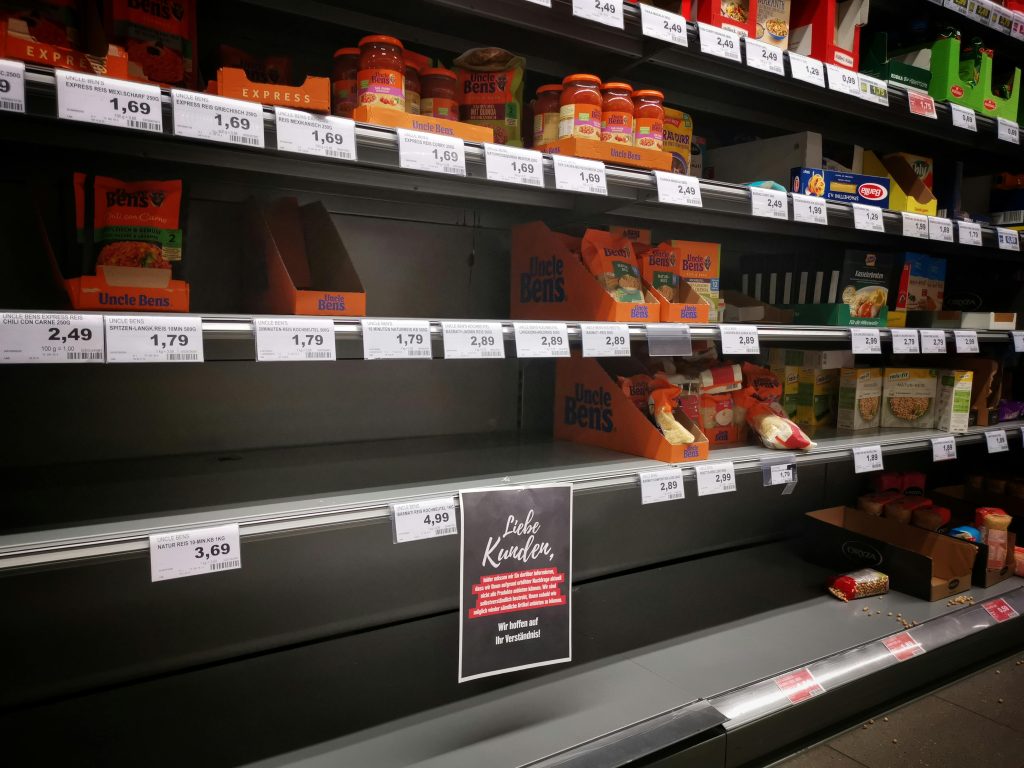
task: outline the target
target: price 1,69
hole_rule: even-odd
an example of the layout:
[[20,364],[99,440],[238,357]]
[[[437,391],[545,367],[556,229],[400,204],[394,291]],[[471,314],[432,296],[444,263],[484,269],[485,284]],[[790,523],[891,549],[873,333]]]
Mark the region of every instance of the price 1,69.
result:
[[116,97],[108,100],[115,112],[147,115],[151,114],[151,106],[149,103],[132,100],[126,100],[122,106],[120,99]]
[[9,80],[0,78],[0,93],[4,94],[9,93],[11,88],[11,84]]
[[432,152],[434,159],[443,162],[458,162],[459,158],[458,152],[454,150],[447,150],[433,149]]
[[69,341],[90,341],[92,338],[92,330],[88,328],[79,329],[73,328],[63,335],[60,328],[52,327],[48,329],[48,341],[58,341],[62,343]]
[[326,132],[322,132],[315,128],[312,133],[314,139],[317,143],[336,144],[341,145],[343,142],[343,135],[339,133]]
[[165,341],[160,341],[160,334],[153,334],[150,338],[154,346],[162,348],[177,346],[183,347],[188,345],[189,341],[188,335],[184,334],[164,334]]
[[218,112],[215,116],[215,120],[220,127],[225,127],[229,129],[240,130],[249,130],[251,126],[250,120],[244,117],[232,116],[228,117]]
[[400,346],[421,345],[424,343],[424,337],[422,333],[408,333],[406,334],[400,333],[395,335]]
[[601,181],[601,174],[593,172],[580,171],[579,175],[581,180],[585,183],[594,184],[599,184]]
[[313,346],[324,346],[324,337],[320,334],[307,334],[303,335],[295,334],[291,338],[296,346],[303,348]]
[[450,512],[439,512],[432,514],[427,514],[423,521],[426,524],[431,526],[449,522],[450,518]]
[[512,161],[511,166],[514,172],[526,175],[531,175],[535,173],[535,165],[532,163]]

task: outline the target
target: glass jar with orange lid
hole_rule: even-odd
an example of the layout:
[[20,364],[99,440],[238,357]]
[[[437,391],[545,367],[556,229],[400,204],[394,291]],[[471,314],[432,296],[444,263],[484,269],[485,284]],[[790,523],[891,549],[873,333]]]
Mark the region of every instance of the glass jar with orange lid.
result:
[[634,145],[639,148],[659,151],[663,151],[664,113],[663,105],[664,97],[660,91],[652,90],[639,90],[633,93],[634,109]]
[[442,68],[427,68],[422,70],[420,74],[421,89],[421,115],[452,120],[459,120],[459,106],[457,98],[457,75],[453,71]]
[[357,105],[357,89],[360,54],[360,48],[341,48],[334,53],[334,61],[332,75],[332,110],[335,115],[351,118],[354,109]]
[[358,102],[360,106],[382,107],[404,112],[404,76],[405,64],[403,58],[404,47],[398,39],[388,36],[372,35],[362,38],[359,43],[360,55],[360,64],[358,74]]
[[634,144],[634,104],[632,98],[633,91],[630,85],[623,83],[604,83],[601,88],[603,97],[601,122],[602,124],[601,141],[629,146]]
[[601,128],[601,112],[603,99],[600,91],[601,81],[597,76],[586,74],[574,74],[564,78],[560,102],[559,139],[570,138],[600,140]]
[[542,146],[554,143],[559,139],[560,98],[563,87],[559,83],[540,86],[537,90],[537,95],[534,109],[533,128],[533,146]]
[[410,52],[405,51],[403,56],[404,66],[404,87],[405,111],[410,114],[420,115],[421,104],[420,64],[414,60]]

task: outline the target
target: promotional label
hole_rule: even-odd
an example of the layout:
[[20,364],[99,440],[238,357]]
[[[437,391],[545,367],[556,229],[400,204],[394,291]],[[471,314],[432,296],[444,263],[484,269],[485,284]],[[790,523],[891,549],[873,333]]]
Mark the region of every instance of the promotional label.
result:
[[333,320],[326,318],[296,317],[268,317],[254,319],[256,346],[256,358],[258,362],[275,361],[336,361],[335,329]]
[[815,696],[824,693],[825,689],[818,683],[809,669],[805,668],[774,678],[775,682],[791,703],[798,704]]
[[690,330],[687,324],[667,323],[660,324],[649,324],[645,326],[647,335],[649,355],[654,356],[671,356],[688,357],[692,355],[692,342]]
[[825,200],[819,197],[807,195],[792,193],[793,207],[793,221],[823,225],[828,225],[827,206]]
[[937,119],[937,113],[934,100],[930,95],[908,88],[907,90],[909,109],[912,114],[933,119]]
[[583,357],[627,357],[631,356],[630,329],[628,325],[623,323],[581,323]]
[[1008,452],[1008,441],[1006,431],[1001,428],[996,430],[990,430],[985,433],[988,454],[997,453]]
[[929,231],[929,238],[934,241],[953,242],[954,240],[952,220],[946,218],[932,217],[928,217]]
[[875,445],[861,446],[853,448],[855,474],[879,471],[883,469],[882,451],[880,445]]
[[700,464],[695,467],[697,478],[698,496],[714,495],[736,491],[736,479],[734,466],[732,462],[717,462]]
[[954,334],[957,353],[978,353],[979,351],[977,332],[973,330],[954,330]]
[[335,116],[314,114],[307,112],[279,107],[275,107],[276,142],[278,150],[349,161],[357,160],[356,144],[353,120]]
[[860,93],[859,94],[862,99],[887,107],[889,106],[889,97],[888,86],[886,82],[862,73],[858,75]]
[[778,75],[785,76],[785,69],[782,50],[772,45],[748,37],[745,41],[746,55],[746,64],[752,68]]
[[883,211],[877,207],[856,203],[852,203],[855,229],[867,231],[881,232],[885,232]]
[[155,582],[241,568],[239,534],[238,524],[150,535],[149,540],[151,571],[151,581]]
[[642,33],[647,36],[675,44],[684,47],[688,46],[687,26],[686,21],[682,16],[647,4],[640,4]]
[[973,110],[951,102],[950,105],[952,119],[952,123],[955,127],[973,132],[977,132],[976,114]]
[[58,110],[58,118],[158,133],[163,131],[160,87],[119,80],[60,69],[55,69]]
[[982,246],[983,242],[980,224],[976,222],[968,222],[962,221],[958,223],[959,243],[972,246]]
[[262,106],[258,104],[201,93],[174,89],[171,93],[174,135],[179,136],[263,148],[265,144]]
[[855,327],[850,329],[852,345],[852,350],[854,354],[881,354],[881,348],[880,337],[878,328],[863,327]]
[[397,128],[399,142],[399,158],[400,166],[405,169],[431,172],[462,176],[466,176],[464,141],[458,138],[425,133],[420,131]]
[[825,84],[824,65],[820,61],[789,51],[788,54],[792,76],[795,79],[815,85],[824,88]]
[[920,354],[920,349],[919,338],[917,330],[913,329],[904,329],[892,328],[890,331],[892,343],[894,353],[909,354]]
[[1019,233],[1015,230],[1000,227],[996,227],[997,239],[999,249],[1014,251],[1020,251]]
[[484,143],[487,179],[494,181],[519,184],[540,188],[544,188],[544,178],[543,157],[540,152],[503,145]]
[[929,354],[945,354],[947,349],[946,332],[942,330],[924,329],[919,329],[922,353]]
[[171,362],[204,362],[204,356],[201,317],[180,315],[105,315],[104,319],[107,362],[116,363]]
[[394,544],[402,543],[443,536],[453,535],[458,533],[455,503],[453,497],[433,500],[391,504]]
[[622,4],[624,0],[573,0],[572,15],[620,29],[624,28]]
[[952,460],[956,459],[957,455],[955,438],[951,436],[932,438],[933,462]]
[[775,190],[753,187],[750,188],[752,205],[752,215],[762,217],[786,220],[789,218],[788,212],[787,193]]
[[1024,331],[1013,331],[1011,333],[1014,345],[1014,350],[1017,352],[1024,352]]
[[740,49],[740,38],[736,33],[703,23],[697,22],[701,51],[714,56],[737,62],[742,64],[742,55]]
[[984,610],[998,623],[1018,617],[1019,613],[1003,598],[999,598],[983,604]]
[[555,176],[556,188],[560,190],[600,195],[608,195],[607,188],[605,166],[602,162],[560,155],[552,155]]
[[445,321],[441,323],[444,343],[444,359],[493,359],[505,357],[505,350],[502,324],[498,322]]
[[660,171],[654,171],[657,185],[659,202],[687,206],[702,207],[702,198],[699,180],[695,177]]
[[387,359],[432,359],[430,321],[370,319],[362,318],[361,322],[364,353],[364,360]]
[[773,486],[780,485],[787,485],[797,482],[797,470],[795,462],[780,464],[774,464],[769,466],[769,476],[767,485]]
[[26,112],[25,87],[25,66],[22,61],[0,60],[0,111],[6,111],[22,113]]
[[103,317],[99,315],[60,313],[29,313],[7,312],[0,314],[0,363],[60,363],[105,362]]
[[881,640],[883,644],[893,657],[902,662],[919,655],[923,654],[926,650],[907,631]]
[[757,326],[749,325],[727,325],[723,324],[719,326],[723,354],[755,355],[760,354],[758,330]]
[[641,505],[684,499],[684,490],[682,470],[678,466],[664,470],[639,473],[641,488]]
[[920,214],[916,214],[908,212],[902,212],[902,233],[904,237],[908,237],[924,239],[928,239],[929,235],[928,217]]

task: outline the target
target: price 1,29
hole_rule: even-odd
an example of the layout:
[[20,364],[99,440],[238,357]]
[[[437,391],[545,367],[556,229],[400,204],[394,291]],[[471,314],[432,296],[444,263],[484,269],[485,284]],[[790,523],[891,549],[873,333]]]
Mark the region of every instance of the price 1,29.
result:
[[324,337],[320,334],[306,334],[302,335],[298,334],[293,334],[291,338],[295,346],[302,348],[314,346],[324,346]]
[[220,113],[216,113],[214,118],[218,126],[224,128],[231,130],[249,130],[251,126],[251,122],[248,118],[235,116],[230,116]]
[[122,103],[120,99],[116,97],[108,100],[114,111],[123,114],[137,114],[148,115],[152,112],[150,104],[133,100],[127,100]]
[[431,151],[434,159],[440,162],[459,162],[459,155],[457,151],[448,149],[440,149],[436,148]]
[[164,348],[177,346],[181,347],[188,346],[189,342],[189,338],[187,334],[163,334],[164,340],[161,340],[161,334],[154,334],[149,337],[155,347]]
[[399,344],[404,347],[415,345],[422,345],[424,342],[424,336],[420,333],[399,333],[395,335]]
[[48,330],[48,341],[56,341],[65,344],[69,341],[90,341],[93,336],[92,330],[88,328],[72,328],[64,334],[61,329],[56,327],[50,327]]
[[425,515],[423,520],[424,524],[431,526],[449,523],[450,517],[450,512],[437,512],[435,513]]

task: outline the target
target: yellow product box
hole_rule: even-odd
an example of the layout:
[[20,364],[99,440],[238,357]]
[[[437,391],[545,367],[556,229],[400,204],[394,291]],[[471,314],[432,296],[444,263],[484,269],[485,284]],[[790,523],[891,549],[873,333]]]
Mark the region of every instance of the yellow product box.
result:
[[796,423],[803,426],[816,427],[830,425],[835,422],[839,377],[839,369],[799,368],[798,401]]
[[888,177],[890,182],[890,191],[888,207],[892,210],[935,216],[937,211],[937,199],[919,173],[926,171],[921,164],[929,159],[916,156],[912,156],[896,153],[879,158],[874,152],[865,151],[863,158],[863,173],[872,175]]
[[953,433],[964,432],[968,429],[973,379],[973,371],[965,370],[944,370],[939,372],[938,380],[936,428]]
[[665,107],[664,112],[663,135],[663,151],[670,153],[672,157],[672,172],[691,176],[691,150],[693,134],[693,123],[690,115],[682,111]]
[[879,409],[882,393],[882,371],[878,368],[851,368],[841,368],[839,381],[837,426],[841,429],[859,430],[877,429],[879,425]]
[[770,369],[780,382],[782,387],[782,394],[780,403],[787,417],[795,421],[797,414],[799,402],[800,367],[791,365],[773,365]]
[[891,367],[883,369],[883,401],[881,409],[881,427],[891,427],[929,429],[934,428],[936,420],[937,373],[935,369],[921,368],[896,368]]

